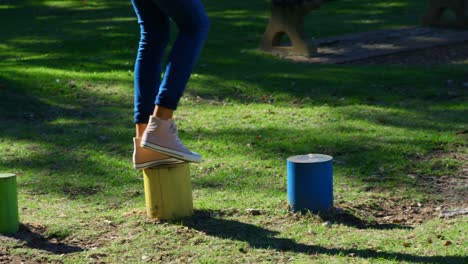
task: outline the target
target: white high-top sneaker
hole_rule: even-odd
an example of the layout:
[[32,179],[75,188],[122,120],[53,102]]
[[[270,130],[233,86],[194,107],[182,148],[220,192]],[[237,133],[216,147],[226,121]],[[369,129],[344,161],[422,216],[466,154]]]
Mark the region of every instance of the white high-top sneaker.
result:
[[150,116],[147,128],[143,134],[141,142],[141,146],[145,148],[150,149],[154,151],[163,153],[169,156],[182,160],[190,162],[201,162],[201,156],[198,154],[187,149],[184,145],[180,140],[177,134],[177,129],[173,120],[171,119],[167,120],[163,120],[153,116]]
[[179,164],[184,162],[182,161],[171,157],[158,152],[151,151],[140,146],[140,138],[133,138],[134,144],[133,160],[133,164],[135,169],[144,169],[157,166],[164,165]]

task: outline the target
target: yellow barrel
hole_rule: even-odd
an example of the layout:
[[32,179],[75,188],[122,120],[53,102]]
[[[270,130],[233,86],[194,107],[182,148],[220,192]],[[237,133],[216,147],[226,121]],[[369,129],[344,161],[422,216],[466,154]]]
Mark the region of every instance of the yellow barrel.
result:
[[163,220],[169,220],[184,217],[191,216],[193,212],[192,188],[189,167],[189,163],[181,163],[183,164],[162,166],[151,168],[143,170],[146,207],[147,216],[150,218],[155,218]]

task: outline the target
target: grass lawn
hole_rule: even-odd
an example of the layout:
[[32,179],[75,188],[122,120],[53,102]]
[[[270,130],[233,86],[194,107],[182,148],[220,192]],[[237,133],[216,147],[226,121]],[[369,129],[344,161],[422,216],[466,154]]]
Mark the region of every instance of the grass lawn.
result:
[[[426,66],[357,65],[314,65],[288,62],[256,51],[268,18],[268,1],[204,0],[212,25],[209,38],[177,113],[180,135],[185,144],[203,155],[204,163],[191,165],[195,214],[193,218],[167,222],[154,221],[145,217],[142,173],[133,169],[131,162],[133,127],[133,67],[139,36],[138,26],[129,0],[47,1],[0,0],[0,172],[15,172],[18,176],[21,232],[13,236],[0,236],[0,263],[85,263],[89,262],[108,263],[169,262],[197,263],[466,263],[468,221],[463,217],[442,219],[437,216],[440,211],[466,206],[466,184],[468,107],[467,100],[468,64]],[[339,0],[330,1],[307,17],[306,28],[309,36],[320,37],[418,24],[425,9],[425,1]],[[334,156],[334,192],[336,212],[325,216],[288,214],[286,198],[286,157],[309,153],[324,153]],[[259,209],[260,215],[249,214],[249,208]],[[322,225],[329,220],[332,226]]]

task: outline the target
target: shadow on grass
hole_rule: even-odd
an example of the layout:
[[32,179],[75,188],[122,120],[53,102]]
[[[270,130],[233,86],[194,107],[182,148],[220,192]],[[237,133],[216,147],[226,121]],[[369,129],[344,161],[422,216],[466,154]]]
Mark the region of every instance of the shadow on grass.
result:
[[413,229],[413,227],[404,225],[387,223],[384,224],[375,222],[370,222],[360,218],[347,211],[343,210],[339,208],[334,208],[334,210],[330,212],[326,213],[319,213],[320,218],[325,221],[329,221],[334,224],[341,224],[347,226],[353,227],[359,229],[375,229],[379,230],[396,229],[409,229],[407,230]]
[[81,247],[77,246],[69,245],[61,242],[53,241],[53,238],[47,238],[42,234],[41,230],[28,225],[21,224],[20,229],[17,233],[7,236],[24,242],[25,244],[24,246],[29,248],[47,251],[53,254],[66,254],[85,251],[85,249]]
[[274,237],[280,233],[257,226],[233,220],[228,220],[211,217],[209,211],[197,211],[193,218],[183,220],[182,224],[188,227],[202,232],[210,236],[246,242],[253,248],[259,248],[269,250],[286,251],[310,255],[321,254],[333,256],[352,256],[370,259],[381,259],[412,262],[417,263],[463,263],[467,258],[460,256],[420,256],[403,253],[393,252],[383,252],[370,249],[351,249],[329,248],[299,243],[291,239]]

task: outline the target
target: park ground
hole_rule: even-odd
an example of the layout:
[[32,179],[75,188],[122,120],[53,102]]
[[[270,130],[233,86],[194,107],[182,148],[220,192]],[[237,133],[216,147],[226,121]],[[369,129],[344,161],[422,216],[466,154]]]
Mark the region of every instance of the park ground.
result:
[[[138,26],[129,1],[94,0],[82,1],[26,1],[0,0],[0,171],[17,173],[21,230],[16,235],[0,235],[0,263],[137,263],[141,262],[188,263],[467,263],[467,224],[465,216],[439,217],[466,207],[468,105],[467,101],[468,67],[466,59],[436,64],[317,65],[289,62],[256,50],[268,19],[268,1],[204,0],[212,24],[210,35],[177,113],[180,137],[187,145],[204,156],[204,163],[191,165],[195,213],[193,217],[174,221],[155,221],[145,216],[142,173],[131,168],[132,146],[133,68],[138,39]],[[425,1],[339,0],[329,2],[306,18],[307,35],[321,37],[406,26],[418,25],[425,8]],[[289,213],[286,198],[286,157],[313,152],[334,156],[334,183],[335,211],[324,215]]]

